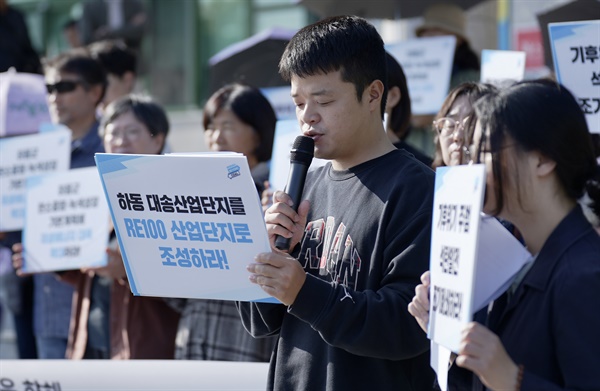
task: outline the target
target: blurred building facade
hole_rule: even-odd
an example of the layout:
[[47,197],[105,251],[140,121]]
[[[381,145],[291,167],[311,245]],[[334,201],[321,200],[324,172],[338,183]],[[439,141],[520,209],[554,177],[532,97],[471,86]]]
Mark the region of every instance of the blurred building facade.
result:
[[[173,149],[178,150],[180,144],[186,151],[202,149],[199,109],[207,98],[209,70],[207,59],[225,47],[271,27],[284,27],[290,29],[298,29],[319,19],[294,0],[143,0],[149,20],[142,44],[141,75],[142,88],[167,107],[173,123]],[[484,49],[528,50],[528,56],[539,56],[542,44],[535,14],[569,2],[569,0],[483,0],[480,4],[469,10],[467,27],[473,48],[479,53]],[[77,19],[81,11],[81,2],[77,0],[9,0],[10,4],[24,11],[34,46],[41,56],[53,56],[69,47],[62,31],[64,24],[70,19]],[[372,20],[387,43],[413,37],[415,28],[421,21],[420,17],[400,20]],[[544,75],[544,69],[536,59],[528,71],[533,76]],[[186,129],[194,134],[194,140],[176,140],[177,136],[185,133]],[[422,141],[415,140],[418,144],[428,142],[431,135],[422,135]]]

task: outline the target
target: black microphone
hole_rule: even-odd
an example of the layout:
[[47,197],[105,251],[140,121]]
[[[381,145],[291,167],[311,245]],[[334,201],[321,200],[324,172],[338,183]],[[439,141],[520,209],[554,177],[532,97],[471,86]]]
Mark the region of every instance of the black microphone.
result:
[[[306,136],[298,136],[295,140],[291,150],[290,165],[290,169],[287,183],[284,192],[290,196],[293,202],[293,207],[296,212],[301,199],[307,172],[313,158],[314,152],[314,140]],[[280,250],[288,250],[290,245],[290,239],[278,236],[275,242],[276,248]]]

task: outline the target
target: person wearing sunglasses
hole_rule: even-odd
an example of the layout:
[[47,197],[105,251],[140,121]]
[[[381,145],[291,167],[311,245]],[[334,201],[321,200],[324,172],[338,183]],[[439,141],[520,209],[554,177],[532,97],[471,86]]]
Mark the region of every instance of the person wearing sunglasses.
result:
[[[61,54],[54,58],[44,61],[44,73],[48,95],[48,101],[53,122],[64,125],[72,131],[70,169],[95,166],[94,153],[105,151],[98,133],[98,121],[96,117],[96,107],[104,95],[106,84],[106,75],[101,65],[81,50],[73,50]],[[73,293],[73,288],[66,283],[59,281],[54,273],[40,273],[33,276],[34,293],[33,302],[33,319],[38,358],[45,359],[65,358],[67,344]]]
[[474,103],[483,96],[496,91],[496,88],[489,84],[466,82],[453,89],[447,96],[433,122],[435,153],[432,165],[433,169],[443,166],[450,166],[469,163],[471,159],[469,151],[472,140],[472,129],[475,122],[475,117],[472,113]]

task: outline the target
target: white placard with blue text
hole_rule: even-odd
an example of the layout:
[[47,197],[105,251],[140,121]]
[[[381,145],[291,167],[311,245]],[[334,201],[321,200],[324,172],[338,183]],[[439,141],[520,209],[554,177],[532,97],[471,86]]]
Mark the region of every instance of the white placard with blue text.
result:
[[134,295],[168,297],[277,302],[250,281],[246,267],[259,252],[271,252],[258,194],[244,155],[226,152],[189,155],[150,155],[96,154],[96,160],[115,227],[131,290]]
[[548,28],[555,72],[557,80],[572,92],[585,114],[590,133],[600,133],[600,20],[592,20],[584,21],[557,23],[549,23]]
[[386,50],[400,63],[406,76],[411,102],[412,113],[416,115],[424,115],[437,113],[449,91],[452,66],[457,38],[453,36],[440,36],[411,39],[385,45]]
[[68,170],[70,165],[71,139],[71,132],[62,126],[54,130],[36,134],[4,138],[0,138],[0,187],[1,191],[0,202],[0,232],[20,230],[24,227],[25,207],[26,202],[25,195],[26,190],[25,186],[26,178],[32,175],[37,175]]
[[[290,167],[290,152],[296,138],[302,134],[299,125],[298,121],[294,119],[282,120],[277,121],[276,129],[275,133],[271,160],[269,182],[272,190],[284,190],[288,179]],[[326,164],[327,160],[323,159],[313,158],[311,164],[310,169],[312,169]]]
[[486,50],[482,50],[481,65],[481,74],[480,76],[481,82],[495,85],[499,87],[507,86],[523,79],[525,71],[526,53],[522,51],[496,50]]
[[97,169],[93,167],[88,167],[30,177],[27,180],[27,203],[23,241],[25,252],[23,271],[30,273],[66,270],[105,266],[107,259],[106,252],[109,230],[109,212]]

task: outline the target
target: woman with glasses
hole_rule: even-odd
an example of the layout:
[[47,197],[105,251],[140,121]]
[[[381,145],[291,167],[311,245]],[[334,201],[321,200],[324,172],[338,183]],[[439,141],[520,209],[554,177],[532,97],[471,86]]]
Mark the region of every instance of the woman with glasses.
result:
[[[62,278],[75,284],[77,288],[74,296],[67,354],[67,358],[76,359],[86,358],[95,359],[174,359],[175,336],[180,315],[161,298],[133,296],[130,290],[114,230],[111,230],[107,266],[93,269],[65,273]],[[160,154],[164,147],[169,128],[169,123],[165,112],[160,106],[146,98],[129,94],[108,105],[101,120],[99,131],[106,153],[135,154]]]
[[[600,168],[595,157],[585,117],[575,98],[565,88],[554,82],[539,80],[519,83],[477,102],[474,107],[479,120],[475,131],[476,161],[485,164],[487,174],[484,212],[512,221],[517,226],[533,259],[529,266],[518,273],[508,290],[494,302],[484,324],[474,322],[465,327],[461,336],[462,342],[449,375],[451,379],[459,375],[460,367],[472,372],[457,389],[528,390],[600,390],[600,378],[597,373],[600,363],[600,237],[585,217],[578,201],[586,194],[591,201],[589,208],[600,217]],[[425,328],[429,320],[429,282],[424,278],[424,284],[418,286],[409,310]]]
[[475,122],[475,118],[473,114],[473,105],[478,99],[487,94],[495,92],[496,88],[488,84],[467,82],[459,85],[451,91],[444,101],[440,110],[433,121],[435,152],[432,168],[436,168],[442,166],[450,166],[469,163],[471,159],[469,155],[469,149],[472,139],[472,129]]

